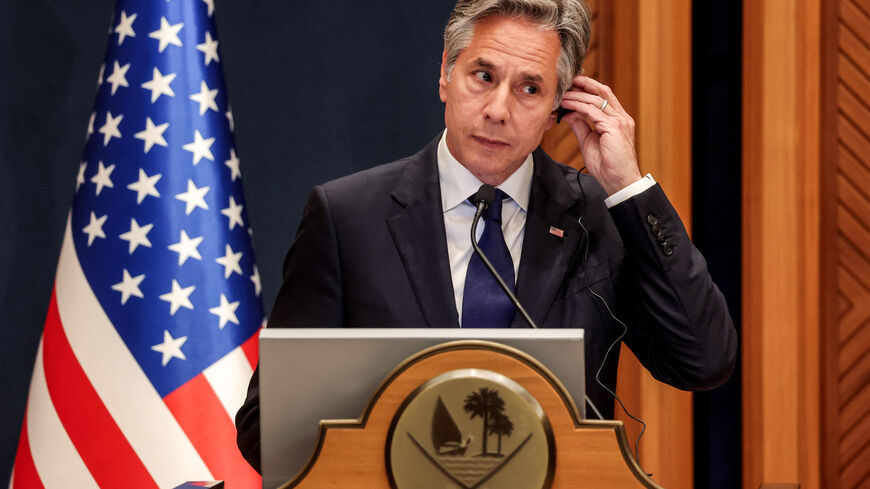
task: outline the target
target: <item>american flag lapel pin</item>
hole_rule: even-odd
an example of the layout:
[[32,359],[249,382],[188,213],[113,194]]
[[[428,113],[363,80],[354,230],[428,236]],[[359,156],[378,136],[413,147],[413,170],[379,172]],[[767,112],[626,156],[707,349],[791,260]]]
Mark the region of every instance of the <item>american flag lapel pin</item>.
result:
[[549,233],[560,238],[564,238],[564,231],[561,229],[557,228],[553,226],[550,226],[549,231]]

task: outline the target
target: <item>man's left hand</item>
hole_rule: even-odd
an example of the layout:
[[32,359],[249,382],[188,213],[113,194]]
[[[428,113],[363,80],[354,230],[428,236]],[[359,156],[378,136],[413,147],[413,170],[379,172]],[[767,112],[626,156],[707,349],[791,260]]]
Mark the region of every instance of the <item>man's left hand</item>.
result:
[[641,178],[635,146],[635,122],[625,111],[609,87],[585,76],[578,76],[573,79],[573,87],[564,93],[561,106],[572,111],[562,119],[571,126],[577,138],[586,168],[610,196]]

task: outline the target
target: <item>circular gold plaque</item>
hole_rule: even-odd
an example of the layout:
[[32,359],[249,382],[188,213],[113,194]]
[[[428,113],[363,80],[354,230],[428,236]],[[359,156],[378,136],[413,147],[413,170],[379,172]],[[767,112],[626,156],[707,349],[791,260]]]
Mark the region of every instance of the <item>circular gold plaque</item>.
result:
[[461,369],[442,374],[421,385],[402,404],[393,419],[387,439],[386,459],[391,485],[396,489],[547,489],[551,484],[555,461],[555,444],[548,420],[540,405],[522,386],[501,374],[481,369]]

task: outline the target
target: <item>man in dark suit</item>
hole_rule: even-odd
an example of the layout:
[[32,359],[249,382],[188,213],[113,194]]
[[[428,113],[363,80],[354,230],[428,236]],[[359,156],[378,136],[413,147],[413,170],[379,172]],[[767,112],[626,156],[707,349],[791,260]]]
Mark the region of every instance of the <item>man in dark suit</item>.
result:
[[[297,235],[285,262],[284,281],[270,318],[269,327],[528,327],[487,274],[477,270],[469,236],[475,206],[466,199],[483,183],[499,188],[497,203],[477,235],[493,246],[505,278],[538,326],[586,328],[587,395],[610,418],[614,402],[603,386],[615,389],[619,339],[623,340],[657,379],[683,389],[710,389],[728,378],[735,362],[737,337],[724,300],[707,273],[705,261],[689,239],[676,212],[652,177],[640,175],[634,147],[634,123],[607,86],[578,75],[589,39],[588,12],[580,0],[460,0],[447,25],[438,91],[445,106],[445,131],[416,155],[316,187],[309,198]],[[559,106],[571,111],[564,119],[576,134],[590,176],[554,162],[538,147]],[[236,417],[241,452],[259,470],[259,390],[255,372],[246,401]],[[601,366],[600,384],[594,381]]]

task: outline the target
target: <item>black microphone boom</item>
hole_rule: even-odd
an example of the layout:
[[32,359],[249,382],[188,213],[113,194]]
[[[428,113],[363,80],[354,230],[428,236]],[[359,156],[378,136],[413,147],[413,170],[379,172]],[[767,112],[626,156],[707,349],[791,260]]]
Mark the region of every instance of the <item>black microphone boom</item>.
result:
[[482,213],[493,203],[496,194],[496,190],[492,185],[484,184],[479,189],[474,198],[474,203],[477,208],[472,222],[471,231],[471,239],[472,247],[479,256],[486,267],[493,276],[531,328],[538,329],[538,327],[496,270],[479,246],[476,237],[476,230]]

